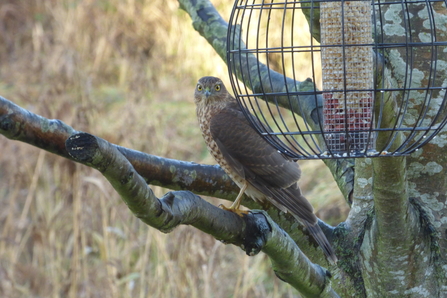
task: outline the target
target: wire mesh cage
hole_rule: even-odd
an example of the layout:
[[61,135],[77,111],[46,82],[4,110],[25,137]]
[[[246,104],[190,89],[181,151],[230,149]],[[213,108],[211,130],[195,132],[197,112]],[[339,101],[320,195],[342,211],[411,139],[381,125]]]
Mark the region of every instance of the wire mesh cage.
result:
[[308,1],[240,0],[235,2],[230,18],[227,43],[227,56],[231,83],[235,96],[252,125],[264,138],[285,155],[295,159],[395,156],[408,155],[435,138],[447,122],[447,17],[446,0],[408,1],[326,1],[314,0]]

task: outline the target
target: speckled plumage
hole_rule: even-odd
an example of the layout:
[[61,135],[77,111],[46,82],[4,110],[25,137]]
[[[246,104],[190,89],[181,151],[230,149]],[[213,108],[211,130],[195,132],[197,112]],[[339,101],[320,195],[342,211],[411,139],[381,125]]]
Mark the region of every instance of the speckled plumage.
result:
[[241,189],[246,185],[245,194],[256,201],[269,202],[284,212],[289,212],[296,218],[305,225],[328,257],[333,264],[337,259],[333,250],[319,226],[311,205],[302,194],[297,182],[300,178],[301,172],[297,163],[285,157],[259,135],[250,125],[236,101],[228,92],[220,79],[213,77],[203,77],[198,82],[195,92],[196,111],[201,131],[209,151],[222,168]]

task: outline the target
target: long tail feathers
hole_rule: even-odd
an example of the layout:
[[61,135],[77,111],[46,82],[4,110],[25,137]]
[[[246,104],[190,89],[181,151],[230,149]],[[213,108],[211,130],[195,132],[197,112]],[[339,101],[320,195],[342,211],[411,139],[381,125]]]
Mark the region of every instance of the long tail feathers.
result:
[[303,221],[305,225],[309,232],[317,242],[327,257],[328,261],[333,265],[335,265],[336,264],[338,260],[332,247],[321,229],[318,224],[318,222],[314,224],[310,224],[309,222],[305,221]]
[[[303,196],[298,184],[293,185],[286,189],[275,187],[270,187],[261,179],[253,180],[248,177],[249,183],[265,195],[268,200],[280,210],[290,212],[297,220],[305,225],[309,232],[317,242],[327,257],[329,262],[334,265],[336,264],[338,260],[332,247],[318,224],[318,220],[313,212],[313,208],[305,197]],[[311,222],[316,222],[313,224],[309,223]]]

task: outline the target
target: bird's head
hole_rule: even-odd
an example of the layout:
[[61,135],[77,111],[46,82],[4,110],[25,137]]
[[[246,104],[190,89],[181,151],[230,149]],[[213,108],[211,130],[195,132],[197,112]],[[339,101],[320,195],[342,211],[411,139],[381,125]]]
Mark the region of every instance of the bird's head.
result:
[[195,93],[195,102],[197,106],[204,106],[224,103],[232,99],[231,95],[228,92],[223,83],[219,78],[208,76],[200,78],[196,86]]

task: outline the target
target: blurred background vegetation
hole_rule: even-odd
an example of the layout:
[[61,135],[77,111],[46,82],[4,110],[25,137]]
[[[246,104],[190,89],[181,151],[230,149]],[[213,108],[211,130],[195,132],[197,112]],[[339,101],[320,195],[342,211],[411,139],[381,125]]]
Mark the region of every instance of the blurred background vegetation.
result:
[[[188,15],[179,9],[175,0],[1,0],[0,8],[0,95],[33,112],[48,118],[57,118],[79,130],[89,132],[119,145],[165,157],[211,164],[215,163],[207,151],[196,123],[193,95],[196,80],[205,75],[220,76],[228,83],[227,66],[192,26]],[[297,297],[296,291],[275,277],[265,256],[247,257],[240,249],[222,244],[211,237],[190,227],[181,227],[166,235],[146,226],[133,216],[104,178],[96,171],[21,143],[0,136],[0,297]],[[306,161],[301,163],[304,175],[300,184],[321,218],[335,225],[345,218],[348,209],[323,162]],[[212,0],[224,18],[229,19],[232,1]],[[308,63],[302,60],[302,66],[303,79],[310,75]],[[155,193],[160,196],[168,190],[154,186]],[[306,36],[307,28],[303,17],[301,35]],[[218,205],[219,199],[206,198]]]

